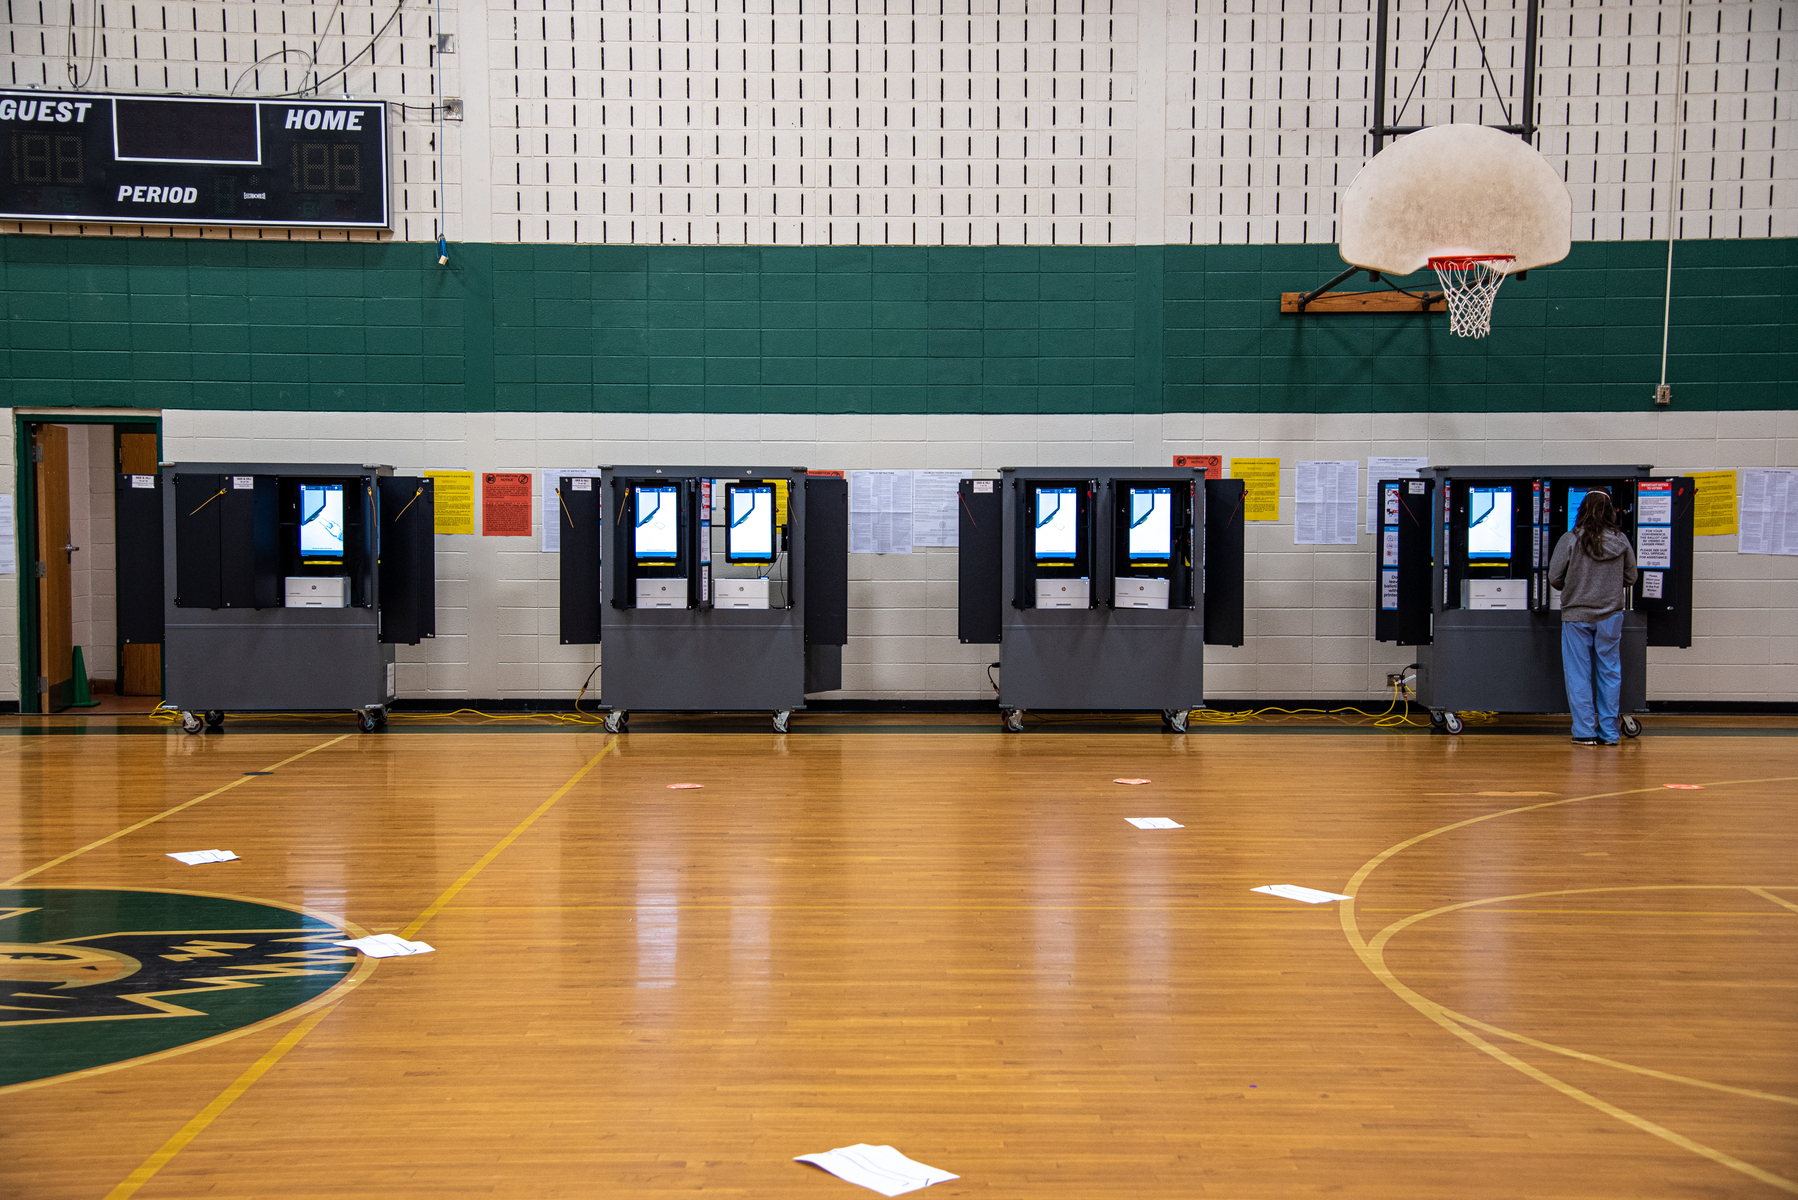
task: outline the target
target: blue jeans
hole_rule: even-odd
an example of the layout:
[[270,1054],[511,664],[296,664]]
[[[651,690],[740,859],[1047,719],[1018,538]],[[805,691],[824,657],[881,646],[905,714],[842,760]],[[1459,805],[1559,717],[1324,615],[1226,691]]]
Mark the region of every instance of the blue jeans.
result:
[[1572,717],[1572,736],[1576,738],[1596,738],[1605,742],[1618,742],[1621,681],[1620,645],[1624,614],[1620,611],[1595,623],[1564,622],[1562,626],[1562,653],[1566,689]]

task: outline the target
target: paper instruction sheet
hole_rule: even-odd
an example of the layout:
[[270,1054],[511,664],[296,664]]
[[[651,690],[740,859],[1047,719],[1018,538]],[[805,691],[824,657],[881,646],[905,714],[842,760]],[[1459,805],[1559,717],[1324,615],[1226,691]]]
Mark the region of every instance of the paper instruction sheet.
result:
[[907,470],[849,471],[850,552],[866,554],[911,554],[912,545],[913,489],[915,472]]
[[913,488],[912,545],[930,547],[957,547],[959,543],[959,482],[972,476],[972,470],[932,470],[916,470]]
[[16,535],[14,521],[14,495],[0,495],[0,574],[15,573],[17,569],[16,556]]
[[1798,555],[1798,470],[1750,468],[1743,470],[1740,500],[1738,552],[1745,554],[1775,554]]
[[796,1156],[795,1161],[813,1164],[846,1181],[890,1197],[901,1195],[939,1183],[959,1179],[958,1175],[911,1160],[889,1145],[858,1144],[819,1153]]
[[1360,464],[1358,460],[1304,460],[1296,462],[1294,544],[1355,545],[1358,541],[1356,502]]

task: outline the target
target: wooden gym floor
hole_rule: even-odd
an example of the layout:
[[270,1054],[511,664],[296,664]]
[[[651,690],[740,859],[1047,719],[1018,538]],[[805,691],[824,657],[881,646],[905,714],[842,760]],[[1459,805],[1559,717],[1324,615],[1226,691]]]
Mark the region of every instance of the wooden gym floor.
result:
[[[799,716],[783,738],[756,721],[637,720],[624,737],[561,722],[397,719],[386,734],[358,735],[347,720],[241,720],[193,737],[140,717],[0,720],[0,962],[10,962],[0,1014],[11,1086],[0,1089],[0,1194],[9,1200],[227,1198],[843,1197],[870,1195],[791,1158],[857,1142],[884,1143],[962,1177],[926,1194],[995,1197],[1751,1197],[1798,1190],[1798,720],[1649,717],[1643,738],[1610,750],[1571,746],[1562,722],[1505,719],[1455,738],[1358,721],[1262,723],[1169,735],[1144,720],[1063,720],[1004,736],[993,718]],[[257,901],[307,971],[228,970],[277,935],[218,930],[220,896]],[[285,906],[361,933],[392,932],[436,946],[429,956],[353,961]],[[57,953],[87,954],[78,969],[123,975],[83,1022],[40,1017],[103,987],[55,976]],[[1316,907],[1249,890],[1283,882],[1354,896]],[[189,868],[167,851],[232,849],[242,861]],[[79,913],[88,923],[47,950],[50,913]],[[249,1022],[242,1015],[284,986],[290,1008]],[[1184,829],[1137,830],[1130,816],[1169,816]],[[188,981],[143,1000],[153,974]]]

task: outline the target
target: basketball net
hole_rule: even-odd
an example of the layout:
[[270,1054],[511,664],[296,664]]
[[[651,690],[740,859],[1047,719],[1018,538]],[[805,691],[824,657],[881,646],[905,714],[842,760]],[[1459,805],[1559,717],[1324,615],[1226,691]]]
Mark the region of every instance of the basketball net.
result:
[[1492,309],[1499,289],[1506,277],[1506,268],[1516,260],[1511,254],[1430,257],[1427,264],[1435,271],[1442,286],[1450,320],[1450,332],[1457,336],[1479,338],[1490,332]]

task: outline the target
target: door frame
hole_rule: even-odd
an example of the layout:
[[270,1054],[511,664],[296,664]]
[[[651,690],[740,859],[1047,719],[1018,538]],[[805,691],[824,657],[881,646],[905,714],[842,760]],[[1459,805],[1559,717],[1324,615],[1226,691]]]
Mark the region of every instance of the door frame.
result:
[[[31,427],[44,424],[134,426],[156,433],[159,463],[163,454],[161,410],[14,409],[15,480],[15,545],[19,627],[19,688],[17,711],[23,714],[42,714],[44,706],[35,687],[39,665],[39,621],[35,565],[38,560],[36,474],[31,456]],[[116,466],[117,439],[115,430],[113,454]]]

